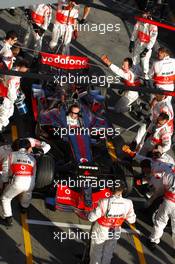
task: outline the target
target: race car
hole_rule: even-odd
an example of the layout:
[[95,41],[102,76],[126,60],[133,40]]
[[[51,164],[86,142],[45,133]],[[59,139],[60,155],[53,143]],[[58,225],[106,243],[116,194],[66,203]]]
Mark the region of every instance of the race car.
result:
[[[96,207],[99,199],[111,196],[111,188],[119,184],[121,179],[126,182],[126,194],[132,191],[133,175],[132,168],[127,164],[113,159],[114,155],[114,147],[111,139],[115,131],[113,127],[108,124],[105,114],[105,108],[104,99],[99,90],[95,90],[83,91],[77,88],[73,92],[69,90],[63,92],[58,89],[56,93],[50,94],[46,96],[48,87],[43,89],[43,87],[37,85],[33,85],[33,109],[37,123],[36,128],[36,137],[43,139],[51,145],[51,151],[47,156],[43,156],[38,162],[36,189],[41,189],[50,186],[49,193],[47,192],[46,204],[55,209],[67,211],[75,211],[81,218]],[[76,103],[80,109],[79,117],[81,126],[76,129],[75,133],[71,133],[67,121],[67,117],[69,113],[70,106]],[[110,128],[110,138],[107,132]]]

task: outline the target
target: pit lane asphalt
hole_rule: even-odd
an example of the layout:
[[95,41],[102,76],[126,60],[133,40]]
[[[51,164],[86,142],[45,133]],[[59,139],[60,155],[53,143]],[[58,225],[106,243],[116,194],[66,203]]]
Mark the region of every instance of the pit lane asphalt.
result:
[[[14,216],[14,225],[11,229],[7,229],[4,225],[0,225],[0,263],[5,264],[29,264],[33,263],[38,264],[54,264],[58,263],[63,264],[72,263],[70,264],[78,263],[80,257],[83,253],[85,242],[79,239],[71,240],[66,239],[61,243],[56,236],[54,240],[54,232],[61,232],[70,230],[64,224],[62,228],[60,223],[85,225],[85,227],[79,226],[80,230],[87,228],[88,222],[82,220],[72,213],[54,212],[45,208],[43,199],[33,199],[31,207],[27,216],[21,216],[19,212],[17,199],[12,203]],[[135,8],[135,3],[131,0],[129,1],[119,1],[132,7],[130,9],[119,4],[116,1],[99,1],[94,1],[94,8],[92,8],[90,15],[88,19],[89,23],[121,23],[121,28],[120,32],[109,32],[103,35],[95,32],[90,32],[89,34],[81,33],[77,43],[75,41],[72,47],[74,51],[81,51],[81,53],[88,56],[95,62],[99,62],[100,56],[104,53],[108,54],[114,63],[120,65],[123,58],[129,55],[127,49],[129,41],[128,33],[130,32],[131,25],[127,20],[133,13],[133,8]],[[136,227],[140,232],[139,236],[133,238],[132,233],[122,233],[122,236],[117,245],[112,263],[127,264],[170,264],[174,262],[171,256],[173,252],[170,232],[165,233],[160,245],[155,253],[148,250],[145,244],[145,236],[149,236],[151,229],[150,214],[145,214],[137,211],[137,220]],[[12,133],[8,135],[9,141],[17,136],[25,137],[33,135],[32,119],[30,114],[24,120],[17,113],[13,122],[17,129],[16,135],[14,126]],[[109,117],[114,125],[126,129],[137,122],[128,115],[118,115],[109,111]],[[0,16],[1,28],[7,30],[15,27],[19,25],[20,17],[11,17],[8,12],[4,11]],[[115,143],[117,154],[121,154],[121,146],[125,142],[130,142],[133,138],[138,127],[136,127],[116,138]],[[132,199],[138,199],[134,203],[135,208],[138,209],[143,206],[143,199],[138,198],[137,194],[133,192]],[[115,92],[108,90],[110,104],[114,104],[117,98]],[[98,72],[108,72],[104,66],[102,70],[98,69]],[[111,8],[111,12],[104,11],[106,7]],[[112,8],[119,5],[117,11]],[[22,27],[21,37],[25,31]],[[22,18],[21,25],[25,25]],[[129,228],[126,225],[124,229]],[[83,230],[87,232],[88,228]],[[142,246],[139,245],[141,240]],[[51,223],[54,223],[52,227]]]

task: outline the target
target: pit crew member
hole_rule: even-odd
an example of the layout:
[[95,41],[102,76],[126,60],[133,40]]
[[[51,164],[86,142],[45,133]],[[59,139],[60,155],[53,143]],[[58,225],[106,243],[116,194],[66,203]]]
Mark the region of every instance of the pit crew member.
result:
[[[21,138],[17,139],[11,144],[13,145],[6,145],[0,146],[0,175],[2,172],[2,164],[4,159],[13,151],[18,151],[19,149],[19,145]],[[39,149],[40,152],[44,154],[45,154],[50,150],[51,146],[47,143],[45,141],[41,141],[34,138],[26,138],[30,141],[32,149],[35,148]],[[0,192],[3,188],[2,181],[0,176]]]
[[[165,113],[169,116],[169,120],[167,124],[170,126],[173,132],[174,126],[174,113],[173,108],[171,102],[167,96],[166,95],[156,94],[155,96],[150,103],[150,119],[152,122],[156,122],[157,119],[160,114],[161,113]],[[141,137],[143,137],[146,132],[147,126],[148,128],[149,123],[146,123],[142,124],[138,131],[137,135],[135,139],[131,144],[130,147],[131,145],[132,150],[135,150],[137,146],[139,143]]]
[[168,151],[170,149],[171,145],[171,137],[173,133],[173,130],[171,125],[169,125],[169,117],[166,113],[162,112],[158,117],[156,121],[152,121],[149,126],[147,130],[146,129],[146,125],[141,127],[141,128],[138,132],[137,137],[136,135],[135,142],[137,143],[137,147],[136,150],[141,154],[145,156],[157,146],[161,145],[162,149],[163,154],[164,153]]
[[1,59],[0,68],[3,69],[7,69],[11,70],[13,66],[14,58],[13,53],[11,49],[12,46],[16,43],[18,38],[17,37],[17,33],[14,31],[11,31],[7,32],[7,33],[4,41],[0,41],[0,61]]
[[[51,20],[52,13],[52,9],[50,5],[42,4],[38,5],[35,5],[31,6],[29,12],[33,29],[33,34],[35,42],[34,47],[35,50],[40,51],[42,47],[42,42],[45,31],[47,30]],[[25,46],[29,46],[29,40],[31,37],[31,31],[29,31],[25,37],[24,44]]]
[[[123,79],[123,81],[124,85],[129,87],[140,86],[141,84],[141,82],[138,77],[137,74],[132,71],[132,64],[133,66],[132,59],[130,58],[126,58],[123,60],[122,67],[120,68],[112,63],[106,55],[103,55],[101,58],[104,63],[107,64],[112,71],[112,72],[116,74]],[[123,96],[122,97],[117,103],[115,107],[115,111],[118,113],[125,112],[129,110],[133,102],[135,102],[138,98],[139,97],[138,92],[132,91],[125,91]]]
[[158,60],[154,62],[150,72],[150,75],[153,79],[154,83],[157,89],[158,88],[164,90],[174,91],[175,72],[175,59],[170,57],[170,52],[165,48],[159,48],[158,51]]
[[75,1],[68,1],[68,4],[63,1],[61,1],[58,5],[56,13],[56,16],[52,34],[52,39],[50,42],[50,48],[53,49],[57,46],[58,39],[62,37],[62,44],[63,52],[68,52],[68,45],[69,45],[73,36],[76,39],[78,37],[77,26],[77,21],[79,10],[79,5],[75,3],[77,2]]
[[119,187],[115,187],[115,189],[112,196],[108,198],[100,200],[98,205],[96,209],[89,214],[88,218],[90,222],[95,222],[95,223],[92,229],[91,245],[90,252],[90,264],[109,264],[111,261],[116,243],[120,236],[121,232],[121,227],[122,223],[126,220],[131,224],[135,223],[136,217],[135,212],[134,214],[133,204],[131,200],[122,197],[122,193],[125,187],[123,183],[121,182]]
[[[3,170],[2,175],[3,183],[8,184],[5,188],[1,197],[2,206],[3,210],[3,214],[5,221],[8,226],[11,226],[13,221],[12,219],[12,215],[11,202],[13,198],[20,194],[20,200],[21,212],[25,213],[30,204],[32,196],[32,191],[34,187],[35,183],[36,167],[36,162],[34,158],[31,154],[32,148],[29,140],[24,139],[19,141],[19,151],[17,151],[10,153],[3,163]],[[9,175],[11,178],[9,181]]]
[[148,157],[143,156],[135,152],[130,150],[131,149],[127,146],[123,146],[123,151],[131,156],[131,157],[140,162],[143,177],[140,180],[139,178],[136,182],[138,186],[138,180],[140,186],[148,183],[151,189],[151,192],[148,198],[149,198],[145,204],[145,207],[149,207],[158,197],[162,196],[164,192],[163,179],[164,175],[167,174],[173,174],[175,171],[175,162],[173,158],[168,154],[166,153],[162,154],[162,148],[159,146],[152,151]]
[[[0,89],[1,91],[0,96],[2,99],[0,107],[0,127],[1,139],[3,142],[2,129],[2,128],[7,126],[9,123],[9,118],[13,115],[14,111],[14,102],[16,101],[20,86],[20,78],[22,77],[16,76],[5,76],[3,82],[0,83]],[[29,69],[29,65],[27,61],[26,60],[22,60],[17,63],[16,62],[16,66],[15,71],[23,73],[27,72]]]
[[[164,200],[162,204],[160,206],[156,215],[155,220],[155,225],[154,223],[153,231],[148,242],[148,246],[152,249],[153,249],[157,246],[156,245],[160,243],[160,238],[162,237],[164,229],[165,228],[167,224],[169,219],[171,219],[172,235],[173,245],[175,250],[175,174],[171,172],[166,173],[165,171],[164,171],[162,179],[163,179],[164,193]],[[148,164],[147,169],[148,171],[150,168]]]
[[[150,24],[138,21],[135,25],[130,41],[129,50],[130,53],[133,53],[133,64],[137,66],[141,62],[142,69],[143,69],[144,77],[147,81],[149,78],[148,74],[149,70],[149,66],[150,58],[152,53],[152,49],[155,44],[158,34],[158,30],[157,26]],[[145,11],[142,16],[147,19],[151,19],[151,15],[150,11]]]

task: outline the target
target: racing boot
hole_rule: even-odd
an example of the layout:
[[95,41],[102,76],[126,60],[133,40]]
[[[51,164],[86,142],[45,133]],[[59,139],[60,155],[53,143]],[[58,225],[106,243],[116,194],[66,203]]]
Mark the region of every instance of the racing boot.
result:
[[28,208],[22,207],[24,206],[19,205],[20,207],[20,211],[22,214],[26,214],[28,212]]
[[5,143],[7,143],[7,140],[2,133],[1,131],[0,134],[0,142]]
[[129,145],[129,146],[132,151],[136,151],[135,150],[137,146],[137,143],[134,139]]
[[78,20],[79,24],[86,24],[87,22],[87,20],[82,18],[81,20]]
[[13,219],[11,215],[10,217],[6,217],[5,220],[4,218],[6,226],[11,227],[13,224]]
[[157,244],[155,242],[151,242],[149,238],[146,243],[148,248],[152,251],[154,251],[156,248]]
[[12,7],[9,11],[9,13],[13,16],[17,15],[15,13],[15,9],[13,8]]

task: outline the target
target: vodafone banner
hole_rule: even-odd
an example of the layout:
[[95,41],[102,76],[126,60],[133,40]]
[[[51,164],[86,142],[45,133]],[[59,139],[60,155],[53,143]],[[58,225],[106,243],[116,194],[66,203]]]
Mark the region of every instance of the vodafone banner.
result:
[[89,60],[87,57],[73,56],[61,55],[57,54],[41,53],[41,60],[42,64],[50,65],[50,66],[58,68],[67,69],[78,69],[89,68]]

